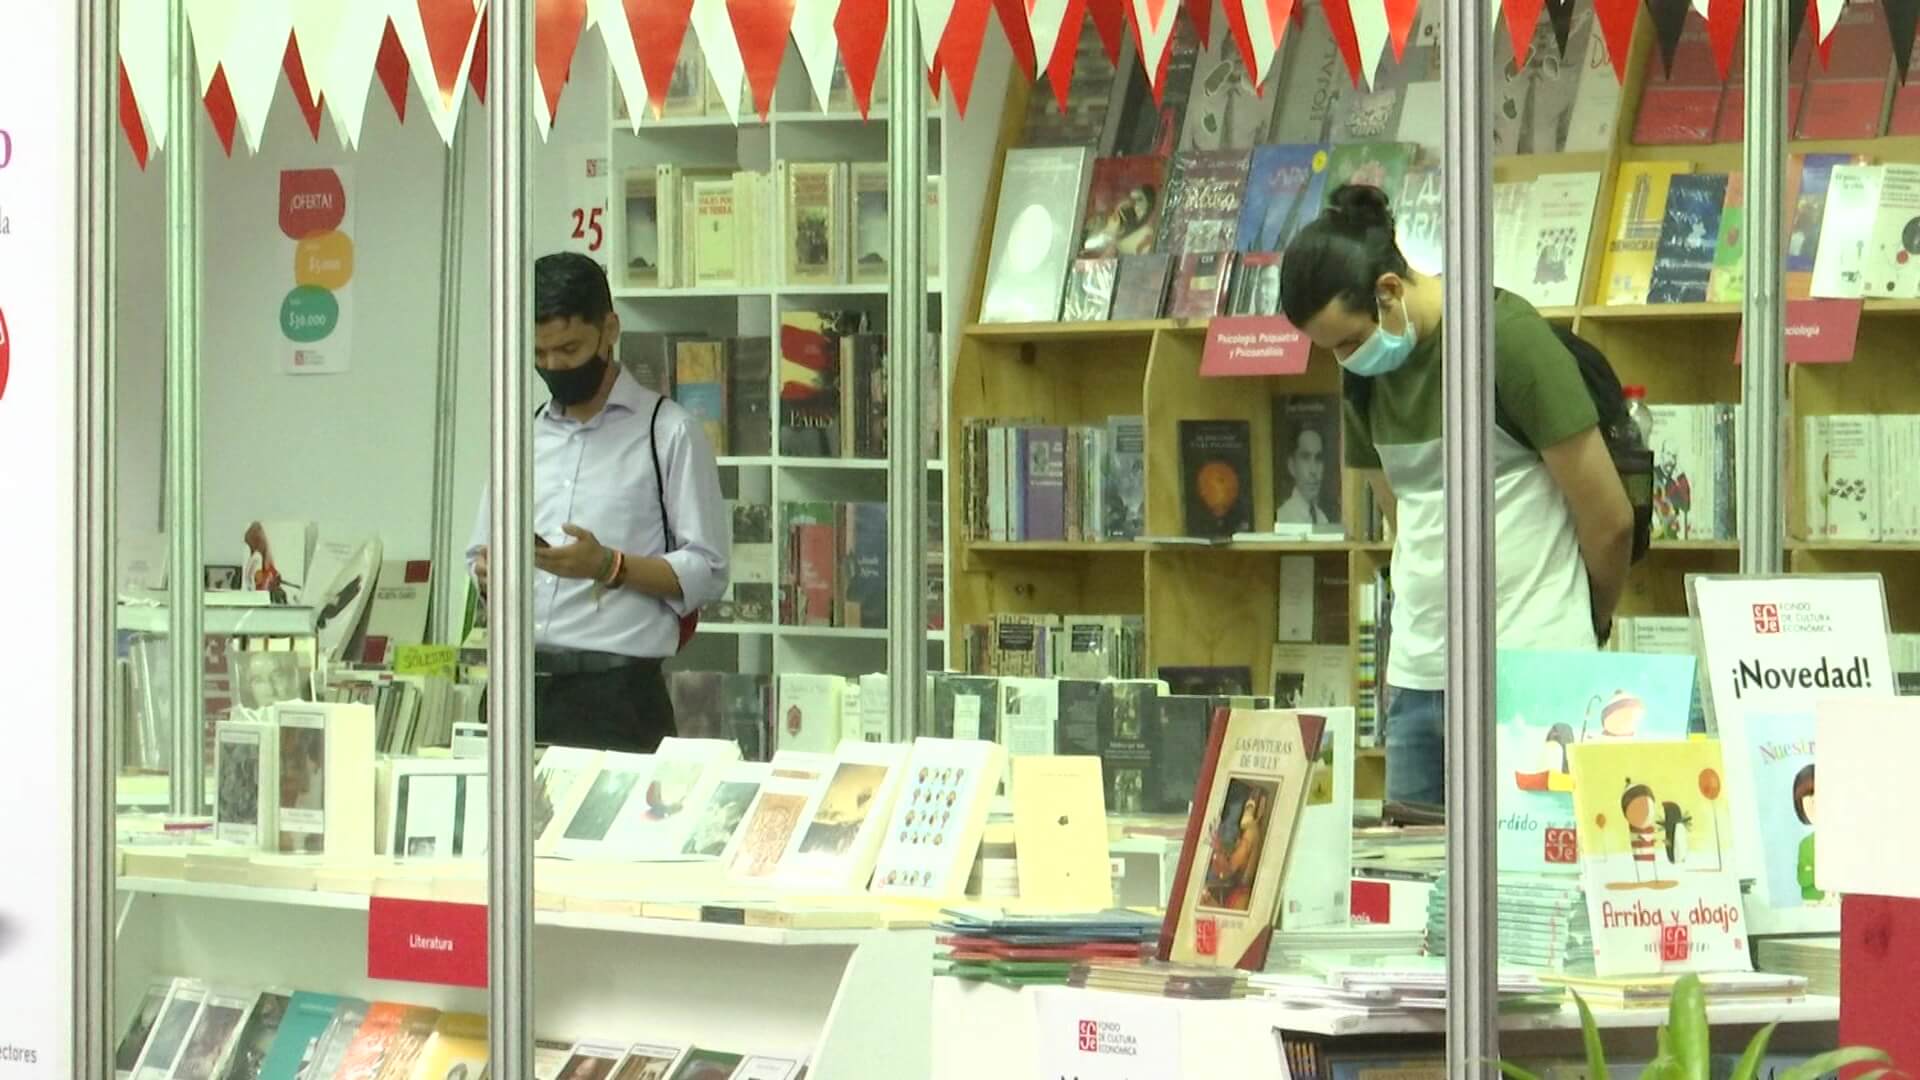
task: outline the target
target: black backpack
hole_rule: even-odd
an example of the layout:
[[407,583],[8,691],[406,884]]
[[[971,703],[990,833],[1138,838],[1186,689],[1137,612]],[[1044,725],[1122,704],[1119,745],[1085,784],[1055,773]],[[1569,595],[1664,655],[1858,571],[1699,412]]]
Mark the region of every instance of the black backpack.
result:
[[[1631,562],[1639,563],[1646,557],[1650,544],[1654,457],[1637,425],[1631,419],[1621,382],[1603,353],[1596,346],[1562,325],[1554,324],[1553,330],[1574,359],[1599,418],[1598,427],[1617,469],[1633,510],[1634,522]],[[1361,417],[1367,417],[1371,394],[1371,379],[1342,370],[1343,395]],[[1495,424],[1528,450],[1538,452],[1495,393]]]

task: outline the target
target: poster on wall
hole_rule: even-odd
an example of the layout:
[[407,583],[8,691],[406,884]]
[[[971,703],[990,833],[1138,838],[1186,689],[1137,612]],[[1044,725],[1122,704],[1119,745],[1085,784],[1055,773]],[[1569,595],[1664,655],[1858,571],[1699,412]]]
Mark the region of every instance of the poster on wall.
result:
[[0,888],[0,1076],[10,1080],[68,1080],[71,1076],[74,903],[73,781],[75,776],[73,666],[75,504],[76,268],[75,100],[77,91],[75,4],[0,4],[0,462],[0,519],[32,527],[9,529],[0,540],[0,619],[0,709],[12,719],[0,737],[0,819],[14,824],[0,832],[0,864],[17,884]]
[[282,345],[279,351],[284,372],[296,375],[338,374],[350,370],[353,321],[351,284],[354,272],[353,218],[349,195],[351,171],[342,165],[281,171],[278,195],[279,228],[287,243],[291,262],[290,287],[281,302],[278,319]]
[[[1815,748],[1806,720],[1822,701],[1893,697],[1897,691],[1891,663],[1883,580],[1877,575],[1801,575],[1765,577],[1697,576],[1688,580],[1689,603],[1699,634],[1699,653],[1705,674],[1709,725],[1727,749],[1729,794],[1741,878],[1755,883],[1746,905],[1754,934],[1830,933],[1839,931],[1838,898],[1813,881],[1775,890],[1767,845],[1790,843],[1813,851]],[[1762,824],[1780,822],[1788,810],[1796,826],[1784,835],[1778,828],[1763,831]]]

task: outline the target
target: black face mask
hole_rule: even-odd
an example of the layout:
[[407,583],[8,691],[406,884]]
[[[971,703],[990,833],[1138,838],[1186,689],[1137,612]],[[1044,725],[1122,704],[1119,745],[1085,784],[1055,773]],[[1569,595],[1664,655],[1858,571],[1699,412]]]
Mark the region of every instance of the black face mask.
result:
[[554,404],[564,409],[590,400],[599,390],[609,365],[605,352],[597,354],[581,365],[567,369],[536,368],[537,373],[548,389]]

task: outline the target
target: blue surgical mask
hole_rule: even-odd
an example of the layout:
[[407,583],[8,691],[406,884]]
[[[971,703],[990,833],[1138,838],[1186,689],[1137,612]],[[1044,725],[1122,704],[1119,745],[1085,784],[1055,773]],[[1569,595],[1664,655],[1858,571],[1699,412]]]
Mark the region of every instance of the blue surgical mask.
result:
[[1411,320],[1402,310],[1405,331],[1397,334],[1389,331],[1385,324],[1384,314],[1377,311],[1379,321],[1373,333],[1340,363],[1344,369],[1362,377],[1377,377],[1401,368],[1409,358],[1417,339]]

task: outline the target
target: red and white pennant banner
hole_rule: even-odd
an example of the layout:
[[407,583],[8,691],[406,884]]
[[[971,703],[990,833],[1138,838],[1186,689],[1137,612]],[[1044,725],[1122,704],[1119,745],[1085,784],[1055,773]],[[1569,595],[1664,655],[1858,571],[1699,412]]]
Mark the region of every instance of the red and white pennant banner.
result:
[[[343,145],[357,146],[374,81],[403,121],[411,103],[450,143],[469,89],[484,103],[488,74],[486,0],[188,0],[196,90],[217,136],[229,154],[238,135],[257,152],[282,77],[315,139],[326,116]],[[544,136],[557,112],[580,39],[594,28],[603,36],[615,84],[628,101],[636,128],[661,111],[676,62],[689,41],[701,51],[711,84],[731,119],[767,114],[791,40],[814,98],[824,107],[840,67],[863,114],[882,75],[889,0],[536,0],[537,125]],[[1386,54],[1402,56],[1422,0],[913,0],[922,38],[921,63],[937,96],[944,83],[959,111],[967,109],[989,22],[997,22],[1021,72],[1048,80],[1062,108],[1067,104],[1082,28],[1091,19],[1108,59],[1118,65],[1126,35],[1158,93],[1179,18],[1188,18],[1204,43],[1213,37],[1216,2],[1237,51],[1259,83],[1267,84],[1289,28],[1317,7],[1355,85],[1371,85]],[[168,0],[121,0],[120,125],[141,164],[166,145],[170,119],[166,113]],[[1641,8],[1658,11],[1662,26],[1675,22],[1674,5],[1704,16],[1724,72],[1737,45],[1747,0],[1577,0],[1592,5],[1618,74],[1623,74]],[[1544,9],[1550,4],[1561,27],[1570,0],[1488,0],[1523,62]],[[1848,0],[1793,0],[1788,9],[1825,45]],[[1914,0],[1875,0],[1903,17],[1892,21],[1896,35],[1912,24]],[[1911,48],[1897,48],[1904,68]]]

